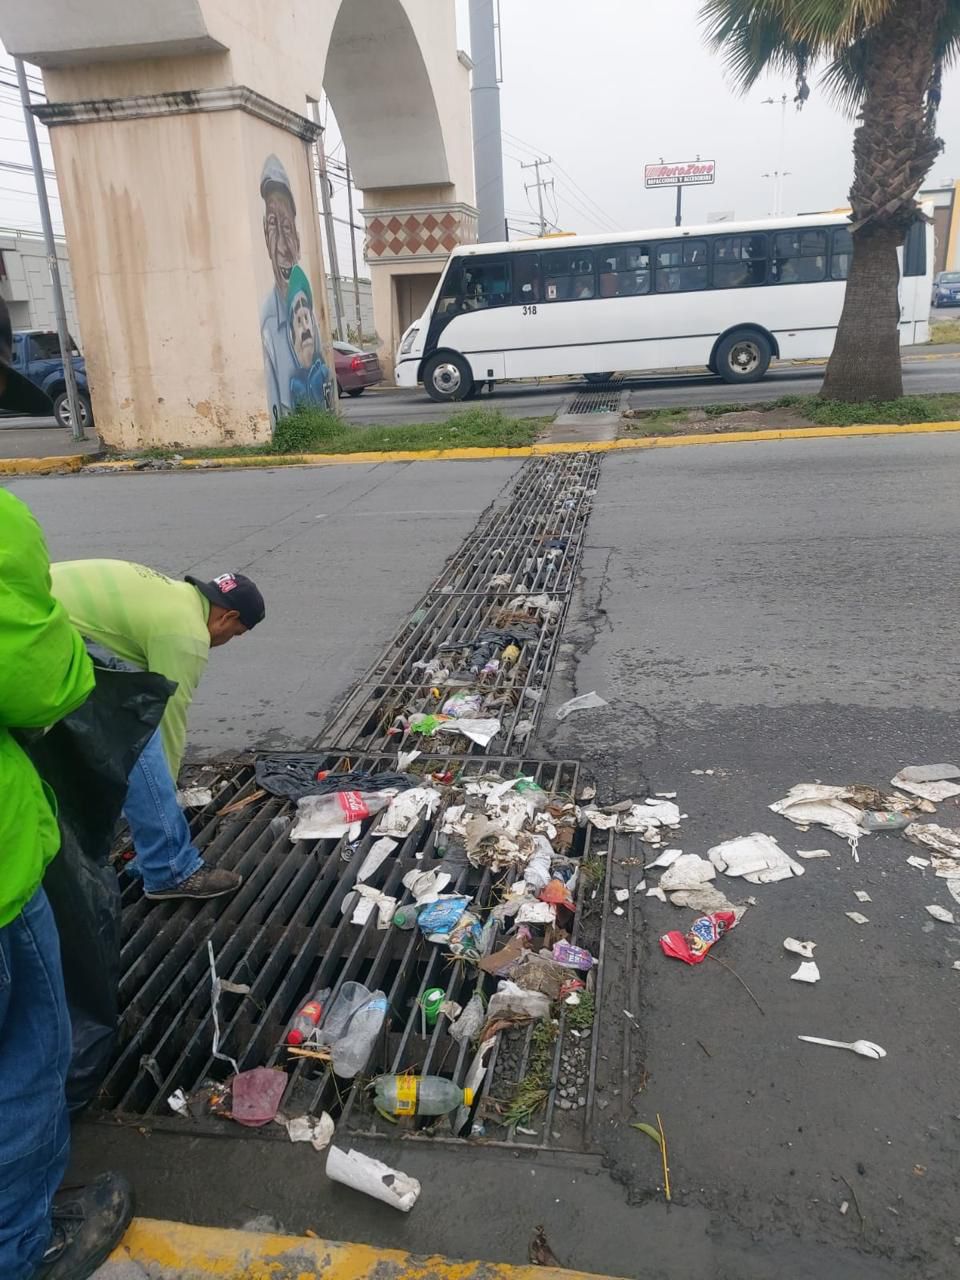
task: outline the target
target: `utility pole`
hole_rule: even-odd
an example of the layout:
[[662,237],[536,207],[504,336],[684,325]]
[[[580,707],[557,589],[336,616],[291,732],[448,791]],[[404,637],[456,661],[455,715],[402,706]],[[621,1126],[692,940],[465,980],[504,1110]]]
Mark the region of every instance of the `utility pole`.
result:
[[59,265],[36,129],[24,65],[20,56],[14,59],[31,159],[53,292],[61,358],[63,366],[72,438],[78,442],[86,439],[77,388],[71,341],[68,328]]
[[535,187],[537,191],[539,217],[540,237],[545,236],[548,224],[544,214],[543,197],[543,191],[547,186],[554,188],[553,180],[541,179],[540,172],[540,165],[549,165],[552,161],[550,157],[536,159],[532,162],[526,163],[521,163],[521,169],[534,168],[536,175],[536,182],[524,185],[526,192]]
[[470,0],[470,60],[473,64],[472,73],[471,102],[476,194],[478,213],[478,238],[482,243],[500,239],[504,215],[504,192],[499,79],[497,57],[497,37],[499,33],[499,0],[496,0],[496,20],[494,12],[494,0]]
[[314,122],[320,130],[316,140],[316,150],[324,221],[329,261],[329,269],[332,277],[336,336],[341,342],[345,337],[345,329],[343,315],[343,305],[338,257],[330,195],[330,184],[328,179],[322,128],[319,113],[319,104],[312,100],[311,107]]
[[353,280],[357,339],[358,345],[362,345],[363,339],[363,329],[359,287],[358,263],[357,256],[355,230],[353,225],[354,213],[351,172],[348,158],[345,155],[345,165],[349,228],[351,251]]
[[682,224],[682,202],[683,186],[678,183],[677,187],[675,225],[679,228]]

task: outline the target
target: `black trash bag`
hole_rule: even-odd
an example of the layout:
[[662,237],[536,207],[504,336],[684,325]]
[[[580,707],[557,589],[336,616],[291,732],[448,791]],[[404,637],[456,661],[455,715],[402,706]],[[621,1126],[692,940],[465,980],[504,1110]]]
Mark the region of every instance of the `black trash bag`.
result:
[[413,775],[398,773],[355,771],[323,774],[318,780],[317,774],[323,772],[325,754],[264,754],[255,760],[255,775],[257,786],[273,795],[298,800],[309,795],[321,795],[339,791],[354,790],[372,792],[393,788],[404,790],[421,785],[423,780]]
[[129,773],[161,719],[167,700],[177,686],[161,675],[139,671],[99,653],[94,656],[96,687],[84,705],[27,747],[40,776],[52,787],[58,799],[61,849],[45,871],[44,886],[58,925],[67,1000],[72,1024],[73,1050],[66,1086],[67,1103],[72,1112],[94,1099],[112,1059],[118,1020],[118,988],[120,972],[120,896],[116,873],[108,861],[115,829],[125,798]]

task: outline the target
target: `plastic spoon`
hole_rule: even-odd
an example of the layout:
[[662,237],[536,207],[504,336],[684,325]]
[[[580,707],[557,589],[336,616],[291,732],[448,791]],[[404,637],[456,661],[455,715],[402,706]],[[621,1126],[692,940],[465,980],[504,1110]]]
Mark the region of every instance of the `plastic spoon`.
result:
[[886,1051],[880,1046],[867,1040],[859,1039],[851,1043],[800,1035],[798,1039],[811,1043],[850,1050],[862,1056],[874,1059],[879,1059],[886,1057]]

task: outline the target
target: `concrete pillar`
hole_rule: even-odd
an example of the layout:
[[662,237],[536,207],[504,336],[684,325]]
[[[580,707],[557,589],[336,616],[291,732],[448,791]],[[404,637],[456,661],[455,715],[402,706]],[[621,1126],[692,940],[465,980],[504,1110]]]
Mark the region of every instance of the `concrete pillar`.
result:
[[[310,153],[315,127],[307,120],[244,88],[213,89],[87,102],[55,102],[37,111],[51,130],[98,429],[110,445],[250,443],[269,439],[275,422],[300,398],[332,405],[327,307]],[[302,291],[288,299],[292,284]]]

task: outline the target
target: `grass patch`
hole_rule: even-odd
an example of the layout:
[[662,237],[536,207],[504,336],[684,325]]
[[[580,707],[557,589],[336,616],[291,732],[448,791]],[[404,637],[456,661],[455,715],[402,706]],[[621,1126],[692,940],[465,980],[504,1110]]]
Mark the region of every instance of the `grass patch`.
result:
[[183,458],[246,457],[276,456],[279,462],[282,458],[314,454],[348,454],[359,452],[419,451],[460,447],[521,447],[533,444],[547,418],[512,419],[499,410],[476,408],[461,410],[440,421],[390,426],[354,427],[329,411],[304,406],[281,420],[271,441],[247,446],[216,446],[194,449],[152,448],[132,456],[170,460],[176,455]]
[[960,319],[949,319],[932,322],[931,329],[930,343],[934,344],[943,343],[960,343]]
[[566,1020],[567,1027],[579,1031],[585,1031],[592,1028],[595,1014],[595,1003],[593,994],[587,991],[581,991],[579,1004],[567,1007]]
[[906,396],[890,401],[870,400],[851,403],[827,400],[814,396],[785,396],[775,403],[764,407],[772,411],[778,408],[791,408],[815,425],[834,426],[869,424],[901,424],[959,420],[960,416],[960,394],[946,393],[926,396]]
[[558,1032],[557,1026],[550,1020],[541,1020],[533,1031],[525,1078],[517,1085],[503,1118],[509,1124],[526,1124],[546,1102],[551,1088],[554,1048]]

